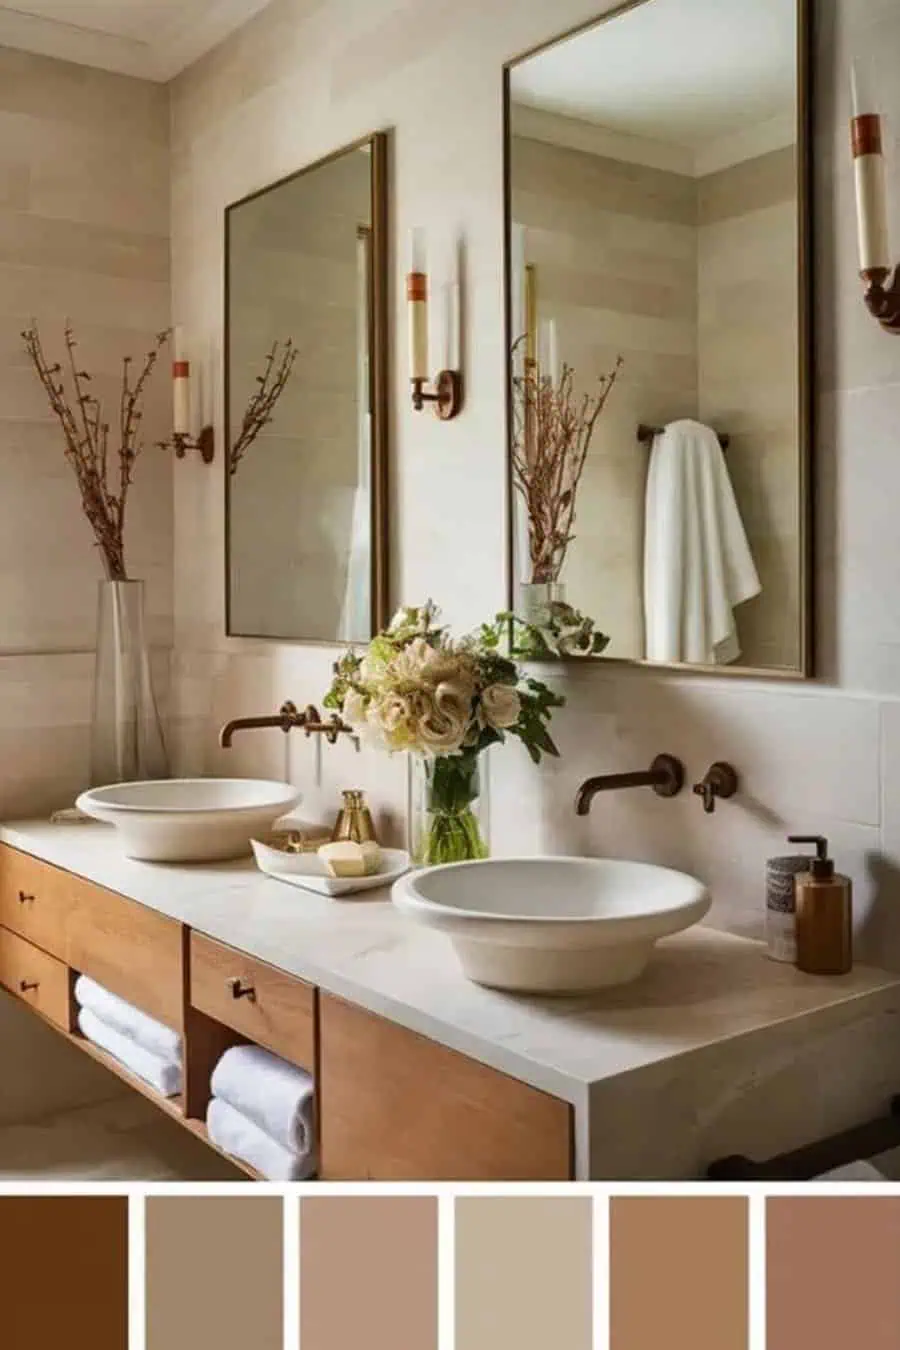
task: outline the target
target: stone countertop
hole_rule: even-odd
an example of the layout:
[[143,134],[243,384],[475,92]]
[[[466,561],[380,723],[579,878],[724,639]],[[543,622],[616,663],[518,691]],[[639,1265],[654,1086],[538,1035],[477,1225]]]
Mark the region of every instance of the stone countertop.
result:
[[507,994],[479,987],[463,978],[449,940],[415,925],[392,906],[386,888],[337,901],[281,883],[258,872],[252,860],[206,864],[162,864],[131,861],[121,854],[112,827],[100,824],[53,824],[45,820],[0,825],[0,840],[39,859],[72,872],[549,1093],[583,1107],[593,1086],[620,1075],[799,1019],[829,1014],[851,1019],[869,997],[900,986],[900,976],[860,965],[843,978],[812,977],[767,959],[763,945],[701,925],[660,943],[647,974],[637,983],[589,996],[558,998]]

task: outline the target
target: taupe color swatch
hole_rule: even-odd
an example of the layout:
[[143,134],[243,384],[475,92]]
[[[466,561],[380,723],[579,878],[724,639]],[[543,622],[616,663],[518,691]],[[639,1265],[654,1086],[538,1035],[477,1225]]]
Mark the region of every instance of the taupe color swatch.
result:
[[301,1203],[301,1350],[420,1350],[436,1350],[438,1333],[438,1262],[437,1201],[429,1197],[328,1197],[304,1198]]
[[92,1350],[128,1350],[128,1278],[127,1199],[120,1197],[30,1197],[0,1197],[0,1232],[3,1236],[0,1266],[0,1344],[12,1350],[56,1350],[64,1346],[90,1346]]
[[748,1203],[743,1197],[630,1197],[611,1200],[610,1231],[611,1350],[659,1350],[663,1347],[688,1347],[692,1350],[748,1350]]
[[146,1350],[283,1350],[283,1206],[279,1197],[202,1197],[148,1198],[146,1208]]
[[895,1350],[900,1343],[900,1196],[822,1197],[780,1197],[767,1201],[767,1350],[794,1350],[803,1345],[819,1350]]
[[456,1205],[456,1350],[549,1350],[592,1350],[592,1207],[590,1199],[529,1197],[489,1198],[460,1198]]

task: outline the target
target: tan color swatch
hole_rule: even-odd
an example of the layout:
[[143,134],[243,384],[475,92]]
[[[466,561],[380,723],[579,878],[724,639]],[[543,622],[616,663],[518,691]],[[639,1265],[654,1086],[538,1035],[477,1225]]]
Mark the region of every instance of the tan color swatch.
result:
[[128,1273],[127,1200],[123,1197],[0,1197],[0,1233],[2,1237],[2,1259],[0,1263],[0,1343],[9,1350],[58,1350],[62,1347],[90,1346],[92,1350],[128,1350]]
[[148,1198],[146,1205],[146,1350],[283,1350],[283,1205],[279,1197],[201,1197]]
[[365,1197],[325,1196],[301,1200],[301,1350],[436,1350],[438,1334],[438,1262],[437,1201],[431,1197],[381,1196]]
[[748,1290],[748,1202],[742,1197],[641,1197],[612,1198],[610,1220],[611,1350],[660,1350],[664,1347],[688,1347],[692,1350],[747,1350],[749,1333]]
[[589,1198],[503,1197],[466,1197],[456,1202],[456,1350],[592,1350],[592,1204]]
[[766,1210],[767,1242],[767,1296],[768,1350],[795,1350],[799,1347],[813,1347],[817,1350],[896,1350],[900,1342],[900,1196],[828,1197],[779,1197],[768,1200]]

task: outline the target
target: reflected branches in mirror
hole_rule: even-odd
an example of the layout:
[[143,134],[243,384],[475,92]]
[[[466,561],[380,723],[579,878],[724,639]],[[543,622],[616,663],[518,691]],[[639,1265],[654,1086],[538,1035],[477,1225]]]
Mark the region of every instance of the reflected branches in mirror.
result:
[[229,460],[229,471],[232,476],[236,473],[241,460],[266,426],[274,421],[274,411],[290,379],[298,354],[293,339],[289,338],[282,347],[277,340],[267,355],[263,374],[256,377],[257,388],[251,397],[244,415],[239,433],[230,451]]

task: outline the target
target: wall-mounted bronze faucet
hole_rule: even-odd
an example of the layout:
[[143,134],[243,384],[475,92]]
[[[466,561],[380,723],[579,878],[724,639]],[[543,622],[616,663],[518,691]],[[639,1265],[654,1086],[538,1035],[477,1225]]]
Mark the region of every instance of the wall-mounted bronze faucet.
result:
[[660,754],[654,760],[649,770],[604,775],[590,778],[583,783],[577,793],[575,806],[576,814],[580,816],[588,815],[595,795],[601,792],[638,787],[651,787],[657,795],[666,798],[674,797],[682,790],[685,780],[685,771],[682,762],[675,757],[667,754]]
[[222,727],[219,739],[220,745],[224,750],[231,747],[234,735],[237,731],[260,729],[280,729],[286,734],[295,729],[302,729],[307,737],[316,734],[322,735],[333,746],[342,734],[353,736],[358,749],[359,742],[353,730],[336,714],[324,722],[315,705],[309,705],[301,713],[293,702],[287,700],[276,715],[232,719]]
[[704,810],[708,815],[714,813],[717,799],[729,799],[736,794],[739,784],[737,772],[729,762],[717,761],[711,766],[703,780],[693,786],[693,793],[702,798]]

